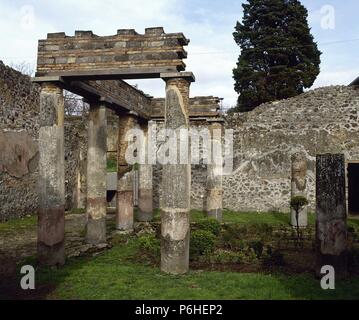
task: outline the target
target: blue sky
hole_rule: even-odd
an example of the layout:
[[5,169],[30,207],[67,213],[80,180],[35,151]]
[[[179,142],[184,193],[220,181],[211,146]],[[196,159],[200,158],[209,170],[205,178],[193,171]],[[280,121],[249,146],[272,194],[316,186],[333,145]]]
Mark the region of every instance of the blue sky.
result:
[[[233,89],[232,71],[240,52],[233,40],[232,34],[236,21],[242,19],[242,1],[226,0],[219,1],[189,0],[116,0],[76,0],[33,0],[21,1],[0,0],[0,59],[8,64],[26,61],[35,64],[36,60],[37,40],[46,37],[47,32],[65,31],[69,35],[73,35],[75,30],[92,30],[99,35],[114,35],[119,28],[133,28],[142,34],[145,27],[163,26],[166,32],[182,32],[192,41],[188,47],[187,71],[194,71],[197,81],[191,86],[191,95],[215,95],[225,98],[224,105],[229,106],[235,103],[237,95]],[[322,53],[321,72],[313,87],[341,84],[346,85],[359,75],[359,26],[357,15],[359,8],[359,0],[333,1],[317,0],[301,0],[309,12],[309,25]],[[160,80],[130,81],[137,84],[141,89],[155,96],[164,96],[164,83]],[[320,11],[328,5],[334,9],[335,19],[335,29],[323,29],[322,24],[327,15]]]

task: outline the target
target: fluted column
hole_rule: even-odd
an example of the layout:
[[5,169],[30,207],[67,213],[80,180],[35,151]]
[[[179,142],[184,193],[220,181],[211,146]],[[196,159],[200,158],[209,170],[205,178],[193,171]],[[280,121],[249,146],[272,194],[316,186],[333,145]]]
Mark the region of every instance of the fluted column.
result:
[[[151,161],[145,156],[146,162],[147,163],[139,165],[139,184],[138,201],[138,205],[137,220],[146,222],[147,221],[151,221],[153,217],[153,186],[152,181],[153,175],[152,164],[148,163]],[[144,134],[143,149],[147,156],[148,154],[147,149],[148,137],[148,125],[142,127]]]
[[[190,196],[191,172],[190,157],[188,163],[180,163],[178,154],[177,164],[163,164],[162,184],[161,223],[161,234],[162,238],[161,247],[161,270],[167,273],[176,274],[182,274],[187,272],[189,267],[189,249],[190,227]],[[175,130],[178,142],[180,134],[180,129],[189,129],[189,94],[190,80],[183,77],[166,77],[165,128]]]
[[45,83],[41,84],[40,103],[39,156],[39,199],[38,222],[38,243],[37,250],[39,263],[43,265],[62,265],[65,261],[64,239],[65,231],[65,220],[64,216],[65,208],[64,138],[64,102],[63,91],[59,86],[54,83]]
[[122,115],[119,116],[119,127],[118,150],[118,176],[117,195],[116,218],[116,228],[121,231],[132,231],[134,222],[133,195],[133,174],[132,167],[127,162],[125,157],[128,144],[126,140],[126,134],[128,130],[133,129],[136,123],[136,120],[133,115],[128,114]]
[[320,275],[321,268],[326,265],[334,267],[336,278],[341,278],[346,276],[347,272],[347,252],[348,248],[347,231],[347,219],[345,189],[345,160],[343,154],[327,154],[323,155],[318,155],[316,159],[316,236],[317,274]]
[[[306,182],[307,174],[307,160],[305,154],[299,152],[292,155],[291,160],[291,198],[295,197],[300,196],[307,198],[307,180]],[[306,205],[299,211],[298,220],[298,227],[307,227],[308,223],[308,206]],[[296,213],[294,209],[291,209],[291,226],[297,227]]]
[[93,244],[106,243],[106,206],[107,208],[106,194],[107,190],[106,186],[107,138],[107,131],[106,108],[104,104],[99,102],[90,102],[89,120],[88,127],[88,143],[87,166],[87,205],[86,209],[87,213],[86,239],[87,243]]
[[212,139],[212,152],[211,162],[207,166],[207,191],[206,208],[207,216],[213,218],[217,219],[218,221],[222,221],[222,194],[223,196],[222,179],[223,172],[222,147],[221,139],[222,133],[222,123],[218,121],[214,121],[210,123],[209,129],[211,133]]

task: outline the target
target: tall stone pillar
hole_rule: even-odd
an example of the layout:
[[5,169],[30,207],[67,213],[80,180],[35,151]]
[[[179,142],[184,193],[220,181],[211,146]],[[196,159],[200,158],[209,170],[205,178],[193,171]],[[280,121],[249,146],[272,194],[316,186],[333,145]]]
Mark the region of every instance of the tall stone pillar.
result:
[[[190,213],[190,196],[191,174],[190,156],[185,164],[180,163],[178,151],[177,164],[163,164],[162,183],[161,224],[161,270],[167,273],[176,274],[183,274],[188,272],[189,266]],[[189,129],[189,89],[191,79],[180,77],[169,77],[164,79],[166,83],[165,124],[166,129],[176,130],[177,136],[178,143],[180,129]],[[180,146],[177,142],[177,150]]]
[[[302,196],[307,198],[307,185],[306,181],[307,173],[307,160],[305,154],[299,152],[292,155],[291,160],[291,197]],[[308,223],[308,206],[304,206],[299,213],[298,220],[298,227],[307,227]],[[296,214],[295,210],[291,209],[291,225],[295,227],[297,226]]]
[[213,218],[217,219],[218,221],[222,221],[222,197],[223,191],[222,184],[223,168],[222,145],[221,141],[222,131],[222,125],[219,119],[211,123],[209,128],[212,136],[212,152],[211,162],[207,166],[207,189],[206,208],[207,216]]
[[39,200],[38,223],[38,244],[37,248],[38,260],[41,265],[61,265],[65,263],[65,252],[64,248],[65,230],[65,193],[64,150],[64,103],[63,90],[54,83],[42,83],[40,97],[40,118],[39,141]]
[[320,275],[320,271],[323,266],[329,265],[334,267],[337,278],[344,277],[347,271],[347,219],[345,189],[345,164],[344,155],[340,154],[327,154],[323,155],[318,155],[316,161],[316,251],[317,259],[316,263],[317,275]]
[[119,121],[118,154],[118,177],[117,194],[116,217],[116,228],[121,231],[132,231],[134,222],[133,195],[133,172],[131,166],[127,162],[125,156],[128,145],[126,138],[127,131],[135,127],[136,121],[133,115],[125,114],[127,115],[119,115]]
[[[146,164],[139,164],[139,185],[138,208],[136,218],[138,221],[142,221],[144,222],[153,220],[153,201],[152,166],[148,157],[144,157],[146,158]],[[144,134],[144,138],[143,149],[146,150],[146,154],[148,154],[147,150],[148,150],[147,146],[148,140],[148,125],[143,127]]]
[[107,131],[106,108],[104,104],[100,102],[91,102],[90,107],[88,129],[88,143],[87,166],[87,214],[86,239],[87,243],[93,244],[106,243],[106,209],[107,205],[106,196],[107,187],[106,189],[107,143]]

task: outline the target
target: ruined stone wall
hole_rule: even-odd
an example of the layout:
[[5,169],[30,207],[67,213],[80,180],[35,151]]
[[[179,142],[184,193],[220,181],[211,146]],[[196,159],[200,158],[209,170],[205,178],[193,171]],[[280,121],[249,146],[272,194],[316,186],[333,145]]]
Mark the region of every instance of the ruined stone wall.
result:
[[38,150],[36,139],[37,140],[39,125],[38,120],[39,88],[35,85],[31,84],[30,78],[6,66],[0,60],[0,220],[6,219],[13,216],[19,216],[26,214],[33,213],[37,207],[37,195],[36,191]]
[[[29,77],[6,66],[0,60],[0,221],[35,213],[38,205],[37,187],[38,175],[38,141],[39,119],[39,87],[31,82]],[[71,208],[74,202],[74,187],[76,183],[76,173],[79,167],[80,151],[86,150],[87,132],[85,128],[83,119],[74,117],[67,117],[65,124],[65,161],[66,208]]]
[[289,208],[291,181],[291,155],[296,152],[303,152],[306,156],[308,163],[307,183],[309,192],[310,210],[314,212],[315,204],[315,155],[323,153],[344,153],[347,161],[359,160],[359,90],[353,87],[334,86],[313,90],[293,98],[260,106],[253,111],[245,114],[233,114],[226,117],[226,128],[234,128],[234,170],[232,175],[224,177],[224,207],[234,210],[247,211],[263,211],[276,210],[288,212]]
[[[303,152],[308,162],[307,181],[308,190],[309,210],[314,212],[315,204],[315,155],[323,153],[344,153],[347,161],[359,161],[359,90],[354,87],[332,86],[309,91],[297,97],[281,101],[261,105],[252,112],[240,114],[230,114],[225,117],[225,129],[234,129],[234,166],[232,174],[223,177],[223,206],[228,209],[238,211],[276,211],[289,212],[289,205],[291,190],[291,156],[296,152]],[[195,209],[203,209],[206,192],[205,187],[207,172],[206,165],[197,165],[192,167],[191,207]],[[155,208],[161,193],[160,185],[161,177],[161,171],[158,165],[154,170],[154,186]],[[205,122],[192,122],[191,126],[199,128],[207,126]]]

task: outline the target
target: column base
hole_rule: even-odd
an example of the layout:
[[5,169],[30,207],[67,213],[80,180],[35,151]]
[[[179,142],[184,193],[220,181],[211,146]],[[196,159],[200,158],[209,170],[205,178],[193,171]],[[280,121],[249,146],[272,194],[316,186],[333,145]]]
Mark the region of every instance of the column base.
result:
[[326,265],[329,265],[333,267],[335,271],[335,279],[345,279],[348,275],[348,254],[346,250],[345,252],[344,252],[338,256],[339,255],[325,255],[318,253],[317,252],[316,267],[316,275],[319,279],[320,278],[324,276],[319,272],[321,272],[321,268]]
[[116,228],[117,230],[126,231],[133,230],[134,220],[133,197],[133,192],[132,190],[130,191],[122,191],[118,192],[117,197],[117,203],[116,224]]
[[38,215],[38,227],[37,231],[38,235],[37,246],[37,257],[40,265],[50,266],[61,265],[65,264],[65,252],[64,248],[65,236],[65,213],[64,206],[56,206],[58,207],[46,208],[39,208]]
[[152,189],[140,189],[139,192],[138,209],[136,213],[135,217],[138,222],[147,222],[152,221],[153,217],[153,196]]
[[190,234],[189,213],[188,211],[182,212],[169,212],[163,211],[161,214],[161,271],[171,274],[186,274],[189,270],[189,246]]
[[89,217],[86,227],[86,243],[95,245],[105,243],[107,242],[106,235],[106,218],[94,219],[93,219]]
[[65,246],[64,241],[57,244],[51,246],[47,245],[42,242],[38,242],[37,247],[37,257],[39,265],[44,266],[60,266],[65,264]]

